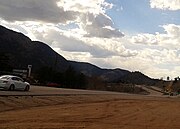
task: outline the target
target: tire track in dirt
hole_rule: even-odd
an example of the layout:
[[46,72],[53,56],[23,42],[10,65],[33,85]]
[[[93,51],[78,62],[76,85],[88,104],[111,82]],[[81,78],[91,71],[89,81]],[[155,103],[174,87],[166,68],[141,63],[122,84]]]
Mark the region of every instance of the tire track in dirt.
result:
[[[8,128],[35,129],[49,128],[60,129],[74,129],[78,128],[97,129],[130,129],[134,128],[143,129],[177,129],[177,127],[180,127],[179,120],[180,122],[180,113],[179,106],[180,108],[180,103],[179,99],[155,98],[149,98],[142,96],[140,99],[139,97],[135,99],[131,98],[122,98],[119,96],[86,96],[82,96],[56,97],[47,97],[19,98],[19,102],[23,103],[28,107],[22,108],[18,107],[22,104],[17,103],[17,109],[5,112],[4,111],[0,113],[0,129]],[[34,99],[29,103],[34,103],[33,108],[25,101],[30,99]],[[15,103],[17,100],[13,101],[9,101]],[[9,98],[12,99],[16,99],[18,98]],[[27,116],[29,117],[22,117]]]

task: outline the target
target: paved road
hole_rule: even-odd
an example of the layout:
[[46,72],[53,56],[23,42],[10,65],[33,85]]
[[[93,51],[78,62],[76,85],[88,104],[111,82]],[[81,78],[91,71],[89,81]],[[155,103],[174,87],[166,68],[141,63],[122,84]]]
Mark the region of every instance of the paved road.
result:
[[[0,90],[0,96],[61,96],[78,95],[115,95],[132,96],[142,96],[142,95],[123,93],[118,92],[102,91],[85,90],[70,89],[58,88],[51,87],[39,86],[31,86],[31,87],[30,91],[26,92],[22,91],[6,91]],[[146,88],[147,92],[148,91],[152,94],[149,95],[145,95],[148,96],[161,97],[165,97],[167,96],[162,96],[162,93],[158,93],[154,94],[154,90],[153,93],[151,93],[152,91],[150,92],[150,91],[151,89]]]
[[141,88],[145,90],[150,93],[151,96],[162,96],[163,94],[160,88],[155,87],[151,86],[150,86],[136,85],[136,86]]
[[0,90],[0,96],[12,95],[13,96],[19,95],[19,96],[23,95],[22,96],[30,95],[37,96],[44,96],[59,95],[57,96],[62,95],[75,95],[82,94],[80,95],[86,94],[84,95],[99,94],[125,94],[123,93],[113,92],[103,91],[99,91],[83,90],[70,89],[58,88],[49,87],[39,86],[31,86],[31,87],[30,91],[26,92],[22,91],[6,91]]

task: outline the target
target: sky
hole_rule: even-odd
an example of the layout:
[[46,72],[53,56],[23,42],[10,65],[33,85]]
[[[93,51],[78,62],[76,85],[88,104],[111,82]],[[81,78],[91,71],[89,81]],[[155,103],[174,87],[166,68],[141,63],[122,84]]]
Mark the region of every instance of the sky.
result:
[[0,0],[0,24],[10,29],[23,33],[34,41],[41,41],[47,44],[66,59],[83,62],[88,62],[103,68],[119,68],[131,71],[139,71],[153,78],[162,78],[166,79],[168,75],[172,79],[180,75],[180,0]]

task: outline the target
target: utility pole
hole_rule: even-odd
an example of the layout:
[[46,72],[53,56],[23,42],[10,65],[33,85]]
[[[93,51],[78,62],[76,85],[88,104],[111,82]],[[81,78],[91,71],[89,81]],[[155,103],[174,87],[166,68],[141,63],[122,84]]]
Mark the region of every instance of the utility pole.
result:
[[28,79],[31,75],[32,65],[28,65]]

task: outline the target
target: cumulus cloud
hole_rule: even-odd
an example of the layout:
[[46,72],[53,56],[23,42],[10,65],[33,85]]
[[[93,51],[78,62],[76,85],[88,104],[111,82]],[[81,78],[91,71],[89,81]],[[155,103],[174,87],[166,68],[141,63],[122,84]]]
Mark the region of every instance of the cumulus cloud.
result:
[[113,27],[113,23],[110,17],[105,14],[107,13],[105,13],[107,9],[111,9],[113,5],[104,1],[105,0],[90,0],[86,1],[78,0],[69,1],[65,0],[30,0],[32,1],[26,0],[0,0],[0,17],[7,21],[13,22],[16,21],[36,21],[48,23],[53,23],[55,24],[60,23],[64,24],[68,22],[72,22],[77,24],[82,29],[87,32],[85,36],[92,37],[100,37],[105,38],[118,37],[122,37],[123,35],[124,34],[117,29]]
[[176,50],[171,50],[165,49],[161,51],[158,51],[159,55],[158,55],[154,53],[154,55],[151,51],[152,55],[150,56],[152,56],[151,67],[150,67],[146,69],[145,69],[144,73],[148,73],[146,74],[159,78],[161,77],[166,78],[168,76],[172,77],[173,78],[179,75],[179,71],[180,69],[178,69],[180,65],[180,60],[179,55],[178,55]]
[[150,0],[150,4],[151,8],[156,8],[164,10],[180,10],[180,0]]
[[[162,74],[172,72],[169,70],[175,71],[179,71],[180,61],[180,25],[170,24],[160,26],[164,29],[164,33],[158,33],[153,34],[143,33],[132,36],[124,35],[120,30],[116,29],[111,17],[106,14],[106,10],[111,9],[114,5],[106,2],[103,0],[74,0],[73,1],[63,0],[0,0],[0,24],[23,33],[32,39],[42,41],[46,43],[66,58],[71,60],[82,61],[87,61],[102,67],[107,67],[112,68],[119,67],[133,71],[137,70],[154,77],[160,77]],[[165,2],[163,7],[159,6],[164,2],[162,0],[154,1],[156,0],[151,0],[151,7],[172,10],[176,8]],[[173,75],[178,74],[178,72],[171,74]],[[171,66],[165,65],[167,64],[171,64]],[[178,5],[177,0],[175,5]]]
[[[146,48],[139,51],[138,50],[138,55],[133,57],[134,58],[129,57],[127,58],[116,56],[109,58],[104,59],[107,64],[109,61],[109,66],[110,64],[112,68],[117,67],[124,68],[122,69],[127,69],[133,71],[140,71],[149,76],[155,78],[160,78],[163,76],[169,76],[174,77],[174,75],[178,75],[177,69],[180,64],[180,58],[177,57],[179,57],[178,50],[174,50],[164,49],[161,50],[149,48]],[[175,71],[176,69],[177,71]]]
[[63,0],[65,1],[62,1],[58,2],[58,6],[62,7],[66,10],[71,11],[75,11],[80,13],[82,15],[79,15],[77,22],[80,28],[87,32],[85,36],[90,37],[98,37],[105,38],[120,37],[124,36],[122,32],[119,30],[113,27],[113,23],[110,17],[105,13],[107,9],[111,9],[113,6],[112,4],[105,2],[105,0],[90,0],[84,1],[80,0],[68,1]]
[[46,22],[56,23],[60,22],[65,23],[68,21],[76,20],[77,12],[69,11],[65,11],[62,7],[58,7],[57,4],[58,0],[18,0],[0,0],[0,17],[8,21],[36,21],[34,20]]
[[163,50],[153,49],[148,48],[144,49],[139,52],[139,56],[145,59],[150,61],[151,62],[155,64],[164,64],[162,63],[172,62],[172,64],[180,64],[180,58],[177,57],[179,57],[178,50],[162,49]]
[[80,26],[88,33],[84,36],[91,37],[97,37],[106,38],[119,37],[119,38],[124,36],[124,34],[117,29],[113,28],[113,23],[111,19],[111,18],[106,15],[101,13],[102,14],[95,15],[91,13],[84,15],[81,17],[82,24],[81,22]]
[[[160,26],[164,29],[164,33],[159,33],[157,32],[154,34],[143,33],[135,35],[136,36],[129,37],[129,42],[133,43],[135,45],[131,46],[131,49],[134,48],[138,51],[138,55],[133,57],[134,58],[128,58],[128,61],[122,61],[124,59],[121,59],[122,62],[121,65],[125,68],[129,68],[133,70],[137,70],[141,71],[151,77],[155,77],[158,78],[168,76],[174,77],[178,75],[177,71],[176,73],[177,68],[179,68],[180,64],[180,37],[179,38],[180,32],[180,25],[171,24],[167,24],[167,25]],[[142,63],[138,63],[139,60]],[[133,65],[137,63],[138,65]]]
[[68,0],[61,0],[58,2],[58,6],[60,7],[64,7],[65,10],[74,11],[80,12],[83,13],[92,13],[94,14],[105,13],[106,8],[107,9],[111,9],[113,6],[113,5],[107,2],[104,1],[106,0],[85,0],[87,1],[81,0],[73,0],[73,2]]
[[[51,29],[49,30],[48,30],[43,38],[44,41],[45,39],[45,42],[49,41],[49,45],[54,48],[59,48],[64,51],[73,52],[87,52],[94,58],[105,58],[115,56],[124,56],[128,57],[137,55],[137,52],[126,49],[124,46],[117,42],[112,40],[113,39],[106,39],[106,40],[99,38],[87,38],[81,37],[79,38],[75,37],[72,35],[67,36],[66,32],[64,32],[60,33],[59,30]],[[42,35],[40,32],[38,35]],[[36,37],[38,37],[37,35]]]
[[177,57],[175,62],[173,59],[175,58],[175,55],[172,53],[176,53],[176,51],[172,51],[167,49],[164,49],[163,51],[155,49],[154,50],[150,49],[144,49],[138,52],[140,53],[136,56],[132,57],[128,57],[116,56],[98,59],[94,58],[88,58],[90,62],[92,62],[95,64],[99,64],[97,65],[103,67],[105,66],[109,68],[118,68],[127,69],[131,71],[140,71],[149,76],[150,77],[155,78],[168,77],[166,76],[174,77],[179,74],[178,71],[179,73],[180,58],[178,61]]
[[[161,26],[165,29],[165,34],[160,34],[158,33],[154,35],[155,37],[159,36],[159,40],[157,44],[153,47],[151,47],[155,45],[149,45],[137,44],[129,42],[133,39],[129,35],[129,37],[119,38],[109,39],[93,37],[79,37],[73,34],[71,30],[62,30],[52,24],[33,23],[33,26],[31,22],[19,23],[18,21],[19,26],[17,27],[16,23],[12,23],[11,26],[20,31],[23,30],[27,30],[24,31],[27,35],[32,34],[36,39],[44,42],[51,46],[55,50],[65,57],[66,59],[80,61],[88,62],[93,63],[101,67],[105,67],[112,68],[118,67],[123,69],[127,69],[133,71],[137,70],[142,72],[152,77],[159,78],[164,74],[166,76],[165,72],[170,75],[178,75],[170,71],[175,71],[175,67],[177,69],[180,64],[180,50],[177,43],[169,42],[169,38],[176,41],[178,38],[178,30],[179,26],[173,24]],[[165,64],[171,64],[168,66]],[[8,23],[5,25],[9,25]],[[127,39],[130,38],[131,40]]]
[[[116,55],[116,54],[114,51],[101,46],[100,45],[96,43],[91,40],[93,42],[85,42],[87,41],[86,39],[82,40],[83,38],[84,37],[77,38],[79,37],[75,37],[73,34],[69,34],[69,32],[58,30],[60,29],[54,28],[47,28],[45,32],[44,30],[43,33],[37,30],[36,29],[33,33],[37,39],[45,42],[53,48],[56,49],[61,49],[61,51],[80,53],[88,53],[93,57],[100,58],[104,58],[109,56]],[[101,40],[100,38],[99,40]]]
[[153,45],[158,45],[168,48],[173,48],[171,49],[175,48],[180,47],[180,36],[179,38],[180,32],[180,25],[170,24],[166,25],[164,25],[162,26],[165,32],[165,33],[148,34],[148,33],[143,34],[139,34],[135,36],[132,36],[131,41],[131,42],[140,44]]
[[163,25],[164,30],[166,31],[168,36],[174,38],[178,38],[180,34],[180,25],[170,24],[166,25]]
[[151,34],[138,34],[137,36],[133,36],[132,38],[132,42],[134,43],[145,44],[153,45],[158,44],[158,40],[155,35]]

